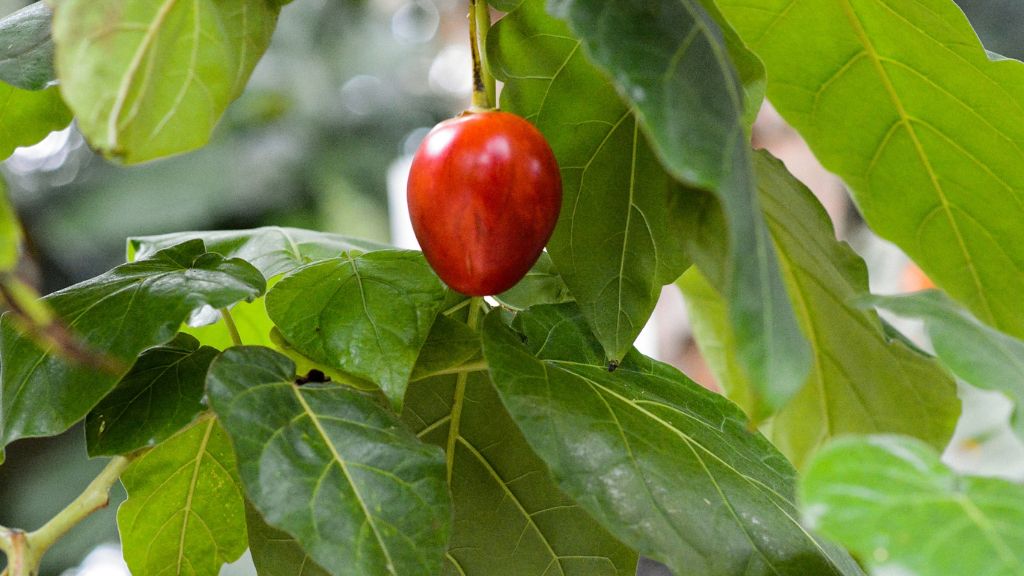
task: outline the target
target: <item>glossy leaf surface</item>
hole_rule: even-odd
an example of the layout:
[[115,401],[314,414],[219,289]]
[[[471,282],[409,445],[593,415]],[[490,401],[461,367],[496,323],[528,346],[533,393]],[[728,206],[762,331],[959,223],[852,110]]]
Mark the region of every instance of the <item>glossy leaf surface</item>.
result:
[[75,114],[80,129],[94,147],[127,163],[137,163],[191,150],[205,144],[228,104],[242,92],[255,65],[267,47],[276,24],[279,7],[264,0],[204,0],[193,2],[134,0],[66,0],[56,5],[52,31],[56,46],[56,65],[64,97]]
[[15,330],[10,314],[4,316],[0,333],[0,354],[4,368],[0,377],[0,446],[26,436],[52,435],[63,431],[87,414],[114,386],[142,350],[171,340],[191,311],[206,304],[217,308],[261,295],[265,284],[259,272],[246,262],[206,252],[202,241],[195,240],[155,253],[151,259],[125,264],[97,277],[52,294],[44,299],[86,347],[106,358],[106,371],[54,355]]
[[249,498],[269,524],[293,536],[318,564],[335,576],[371,574],[431,574],[439,572],[450,529],[450,502],[445,484],[443,456],[437,448],[421,443],[371,397],[337,385],[295,384],[295,365],[284,356],[263,347],[236,347],[223,352],[210,367],[207,384],[210,401],[231,436],[238,456],[240,475]]
[[38,1],[0,19],[0,81],[24,90],[42,90],[55,79],[53,67],[53,45],[50,34],[52,11],[44,1]]
[[214,417],[207,416],[140,457],[123,474],[122,479],[129,496],[118,510],[118,521],[126,563],[134,576],[176,575],[200,576],[217,576],[223,564],[238,559],[247,547],[243,498],[235,467],[235,457],[227,436]]
[[145,350],[111,393],[102,400],[86,417],[87,446],[90,456],[126,454],[142,447],[159,443],[184,427],[205,408],[202,402],[207,368],[217,353],[217,349],[200,345],[199,341],[186,334],[180,334],[169,343]]
[[444,301],[446,290],[418,252],[391,250],[330,259],[305,266],[282,279],[266,296],[267,312],[285,338],[296,350],[315,361],[377,384],[396,407],[400,407],[406,386],[419,352]]
[[242,258],[260,270],[268,280],[273,277],[314,261],[337,257],[346,252],[367,252],[388,248],[378,243],[334,234],[296,228],[270,226],[246,230],[204,231],[172,233],[161,235],[136,237],[128,239],[128,260],[144,259],[159,250],[193,239],[202,239],[210,251],[229,257]]
[[829,445],[814,459],[801,486],[801,505],[807,522],[855,552],[875,574],[914,574],[922,576],[948,576],[954,574],[968,574],[980,576],[1004,576],[1024,573],[1024,513],[1019,504],[1024,498],[1024,489],[1018,484],[992,478],[958,476],[942,464],[936,451],[913,439],[895,436],[873,436],[841,439]]
[[1011,60],[991,61],[958,5],[947,0],[845,0],[824,3],[813,0],[768,0],[755,5],[745,0],[721,0],[718,4],[746,44],[762,58],[769,72],[768,96],[782,115],[801,133],[821,162],[849,185],[866,220],[877,233],[900,246],[935,281],[982,320],[1013,336],[1024,336],[1024,240],[1019,224],[1024,218],[1024,178],[1019,168],[1024,161],[1024,109],[1014,104],[1024,99],[1024,64]]
[[[811,192],[797,182],[780,162],[763,153],[757,156],[760,198],[801,327],[812,348],[814,363],[805,388],[773,418],[769,437],[800,469],[808,457],[831,437],[853,433],[899,433],[915,436],[940,449],[947,444],[960,413],[954,381],[933,361],[887,336],[876,314],[859,307],[852,300],[868,292],[867,266],[846,244],[837,241],[827,213]],[[715,375],[733,400],[749,411],[752,386],[737,357],[725,311],[728,305],[696,270],[691,270],[678,282],[687,299],[701,349],[705,351]]]
[[[665,563],[676,573],[693,575],[752,574],[860,574],[856,566],[843,552],[810,536],[795,520],[794,470],[766,439],[749,431],[749,423],[734,405],[697,385],[667,365],[639,358],[610,373],[601,366],[588,365],[531,336],[526,343],[541,354],[537,357],[493,312],[485,319],[484,348],[492,376],[505,406],[534,450],[548,465],[561,488],[616,536],[642,554]],[[566,342],[559,348],[567,352],[580,346]]]

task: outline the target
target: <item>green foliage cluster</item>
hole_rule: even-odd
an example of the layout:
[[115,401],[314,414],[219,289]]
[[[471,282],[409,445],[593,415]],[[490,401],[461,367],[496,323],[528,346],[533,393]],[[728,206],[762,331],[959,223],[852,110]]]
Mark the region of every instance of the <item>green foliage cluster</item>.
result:
[[[7,201],[0,202],[0,295],[9,310],[0,322],[0,449],[21,438],[58,434],[84,419],[90,456],[113,456],[107,470],[73,505],[34,533],[0,527],[9,576],[28,576],[50,544],[104,499],[118,477],[129,494],[117,513],[125,558],[133,574],[213,575],[249,548],[260,575],[634,574],[640,554],[664,562],[678,575],[1022,574],[1021,488],[1007,481],[957,476],[938,460],[961,414],[956,382],[1001,392],[1015,403],[1024,396],[1024,245],[1021,241],[1024,65],[986,52],[951,0],[743,0],[512,0],[491,3],[506,14],[488,31],[487,68],[504,83],[500,108],[525,116],[544,133],[560,162],[566,201],[547,253],[519,285],[490,303],[456,294],[438,280],[419,253],[336,235],[284,227],[130,238],[127,264],[36,301],[14,277],[20,233]],[[201,147],[267,47],[282,2],[265,0],[152,3],[145,0],[54,0],[0,20],[0,93],[9,93],[0,118],[0,156],[76,119],[92,147],[129,165]],[[836,237],[823,207],[779,162],[749,147],[749,128],[765,94],[849,188],[871,227],[909,253],[944,291],[896,297],[870,296],[865,263]],[[713,393],[631,347],[665,286],[675,282],[687,297],[698,340],[727,395]],[[894,333],[872,307],[924,320],[936,351],[929,356]]]

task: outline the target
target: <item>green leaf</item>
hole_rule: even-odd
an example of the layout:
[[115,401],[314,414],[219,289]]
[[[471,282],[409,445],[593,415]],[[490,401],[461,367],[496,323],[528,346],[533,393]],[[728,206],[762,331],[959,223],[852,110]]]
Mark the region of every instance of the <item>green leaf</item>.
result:
[[42,90],[55,80],[53,65],[54,49],[50,34],[52,11],[44,1],[38,1],[7,16],[0,20],[0,81],[24,90]]
[[23,90],[0,82],[0,160],[8,158],[18,147],[34,145],[47,136],[50,132],[67,127],[73,117],[62,99],[57,87],[36,91]]
[[450,504],[445,484],[442,452],[419,441],[388,412],[365,395],[337,385],[294,385],[294,364],[284,356],[263,347],[239,347],[222,352],[210,368],[207,384],[210,401],[232,438],[239,460],[239,471],[248,496],[269,524],[294,536],[315,561],[335,576],[370,574],[431,574],[439,572],[450,528]]
[[[785,405],[803,386],[810,364],[810,349],[801,335],[787,296],[769,235],[758,206],[749,145],[743,124],[744,94],[726,49],[721,31],[696,0],[656,0],[644,3],[591,0],[560,0],[555,8],[581,37],[592,59],[611,74],[620,93],[633,104],[642,131],[649,137],[652,148],[666,170],[681,182],[714,192],[726,220],[725,235],[714,239],[725,244],[720,256],[726,271],[718,287],[731,304],[729,309],[739,355],[765,408],[753,414],[758,419]],[[699,268],[710,264],[691,254]]]
[[876,574],[935,576],[966,575],[987,576],[1024,574],[1024,511],[1018,503],[1024,501],[1024,486],[997,479],[958,476],[941,463],[938,452],[911,438],[892,436],[843,438],[833,442],[818,454],[811,464],[801,487],[801,503],[805,517],[811,525],[848,547]]
[[751,431],[742,413],[725,399],[697,385],[669,366],[648,360],[647,368],[634,369],[625,364],[614,372],[572,360],[538,359],[493,312],[485,320],[483,339],[490,372],[504,404],[534,450],[547,463],[560,488],[626,544],[643,554],[667,564],[675,573],[696,576],[731,574],[821,575],[861,573],[842,551],[809,535],[794,519],[794,470],[766,439]]
[[937,291],[927,291],[903,296],[871,296],[862,300],[866,304],[878,306],[899,315],[923,320],[935,352],[945,366],[959,378],[975,387],[1001,392],[1016,405],[1010,422],[1016,434],[1024,440],[1024,420],[1021,416],[1021,408],[1024,404],[1024,342],[985,325],[942,293]]
[[65,0],[55,5],[53,36],[56,47],[56,66],[64,96],[78,120],[78,126],[92,145],[107,155],[135,163],[193,150],[205,144],[228,104],[242,92],[253,68],[269,44],[280,7],[264,0],[229,0],[188,2],[137,0]]
[[1016,223],[1024,219],[1024,183],[1019,176],[1024,157],[1024,109],[1010,103],[1024,100],[1024,65],[1012,60],[991,61],[961,10],[950,0],[922,0],[917,2],[848,0],[833,2],[770,0],[753,5],[746,0],[720,0],[718,4],[745,42],[762,58],[769,72],[768,96],[777,109],[805,138],[818,159],[848,185],[871,228],[906,251],[932,279],[984,321],[1017,338],[1024,336],[1024,237]]
[[297,541],[285,532],[269,526],[260,513],[250,502],[246,501],[246,517],[249,547],[258,576],[329,576],[328,572],[315,563],[302,548]]
[[242,258],[260,270],[268,280],[277,275],[289,272],[308,263],[337,257],[346,252],[368,252],[389,248],[378,243],[339,235],[296,228],[278,227],[274,226],[243,230],[187,232],[129,238],[128,243],[128,260],[144,259],[159,250],[193,239],[202,239],[210,251],[229,257]]
[[552,304],[571,301],[572,297],[547,252],[542,252],[540,257],[523,279],[510,289],[494,297],[503,305],[516,310],[522,310],[537,304]]
[[258,297],[264,289],[264,280],[258,271],[246,262],[206,252],[202,241],[195,240],[155,253],[151,259],[125,264],[97,277],[52,294],[44,299],[86,347],[103,355],[121,367],[113,373],[76,363],[41,349],[33,340],[18,333],[9,314],[4,315],[0,330],[0,355],[4,368],[0,376],[0,446],[22,437],[52,435],[62,432],[87,414],[114,386],[142,350],[171,340],[191,311],[204,305],[220,308],[241,300]]
[[6,191],[6,186],[2,178],[0,178],[0,274],[11,272],[16,268],[20,257],[22,237],[22,231],[17,214],[13,206],[9,201]]
[[205,417],[137,459],[121,477],[129,498],[119,507],[117,518],[126,563],[134,576],[162,575],[217,576],[223,564],[237,560],[246,549],[246,527],[243,498],[237,477],[235,459],[228,437],[215,417]]
[[[940,449],[948,443],[960,413],[955,382],[937,363],[889,337],[876,313],[859,308],[851,301],[869,291],[866,265],[845,243],[837,242],[829,216],[814,195],[792,177],[780,162],[761,152],[756,159],[761,202],[801,328],[812,348],[814,363],[805,386],[772,420],[770,439],[800,469],[812,453],[834,436],[853,433],[897,433],[915,436]],[[679,284],[685,295],[701,348],[728,396],[749,411],[753,387],[739,363],[733,343],[734,336],[725,316],[728,306],[695,269],[687,272]]]
[[149,349],[143,352],[130,370],[117,385],[86,417],[87,448],[90,456],[126,454],[140,448],[162,442],[192,421],[195,416],[204,410],[203,400],[207,368],[217,353],[216,349],[200,345],[199,341],[186,334],[180,334],[167,344]]
[[721,31],[724,43],[732,63],[735,67],[738,78],[744,89],[743,124],[745,129],[749,132],[761,109],[764,99],[767,86],[766,72],[763,64],[757,56],[748,49],[717,6],[716,0],[700,0],[700,4]]
[[558,224],[548,246],[550,257],[589,322],[610,361],[620,361],[646,323],[660,295],[662,286],[675,280],[688,264],[682,249],[684,233],[679,227],[677,185],[656,160],[634,117],[606,78],[587,61],[578,41],[563,23],[546,15],[541,1],[527,0],[496,24],[488,36],[492,72],[505,83],[501,98],[502,108],[519,114],[534,123],[546,137],[559,162],[563,184],[563,202]]
[[266,296],[267,312],[287,341],[299,352],[330,367],[377,383],[396,408],[400,408],[405,389],[420,350],[445,299],[445,289],[419,252],[391,250],[325,260],[302,267],[282,279]]
[[485,373],[475,372],[466,379],[457,432],[450,429],[457,386],[457,376],[434,378],[410,385],[402,420],[424,440],[445,448],[454,432],[451,490],[455,512],[454,532],[448,545],[446,574],[501,576],[540,576],[546,574],[590,576],[632,576],[636,571],[636,553],[621,544],[558,488],[552,480],[545,464],[535,455],[502,405]]
[[479,359],[481,352],[479,335],[464,323],[443,315],[439,315],[432,326],[427,339],[419,353],[411,377],[412,381],[421,380],[434,376],[448,373],[471,360]]

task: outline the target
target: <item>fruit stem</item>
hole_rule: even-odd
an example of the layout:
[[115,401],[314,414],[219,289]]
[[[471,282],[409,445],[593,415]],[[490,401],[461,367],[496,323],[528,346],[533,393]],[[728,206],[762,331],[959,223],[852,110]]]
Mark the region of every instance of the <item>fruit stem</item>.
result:
[[471,103],[473,109],[486,110],[493,110],[496,106],[495,92],[496,92],[495,80],[490,71],[486,56],[486,38],[490,25],[490,14],[488,5],[486,0],[470,0],[469,27],[471,50],[473,65],[473,91]]

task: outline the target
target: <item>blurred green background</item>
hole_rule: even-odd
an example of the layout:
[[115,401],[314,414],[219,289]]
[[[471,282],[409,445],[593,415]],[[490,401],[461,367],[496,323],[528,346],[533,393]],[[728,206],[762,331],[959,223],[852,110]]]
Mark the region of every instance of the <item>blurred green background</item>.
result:
[[[37,147],[22,149],[0,167],[26,228],[28,255],[25,273],[44,294],[90,277],[124,261],[125,237],[191,229],[244,228],[270,224],[311,228],[385,241],[389,240],[387,180],[432,125],[469,105],[469,63],[464,0],[297,0],[284,8],[272,45],[255,72],[246,92],[229,110],[207,147],[192,153],[131,168],[117,167],[92,153],[74,128],[54,134]],[[7,461],[0,469],[0,524],[33,530],[78,494],[104,463],[86,460],[82,430],[76,428],[57,438],[19,441],[9,447]],[[1023,57],[1024,3],[1019,0],[958,0],[989,49],[1010,57]],[[125,493],[117,487],[111,505],[79,526],[48,554],[43,576],[56,576],[78,565],[97,544],[117,541],[114,513]],[[0,0],[0,15],[7,15],[28,2]],[[79,570],[79,576],[110,576],[116,572]]]

